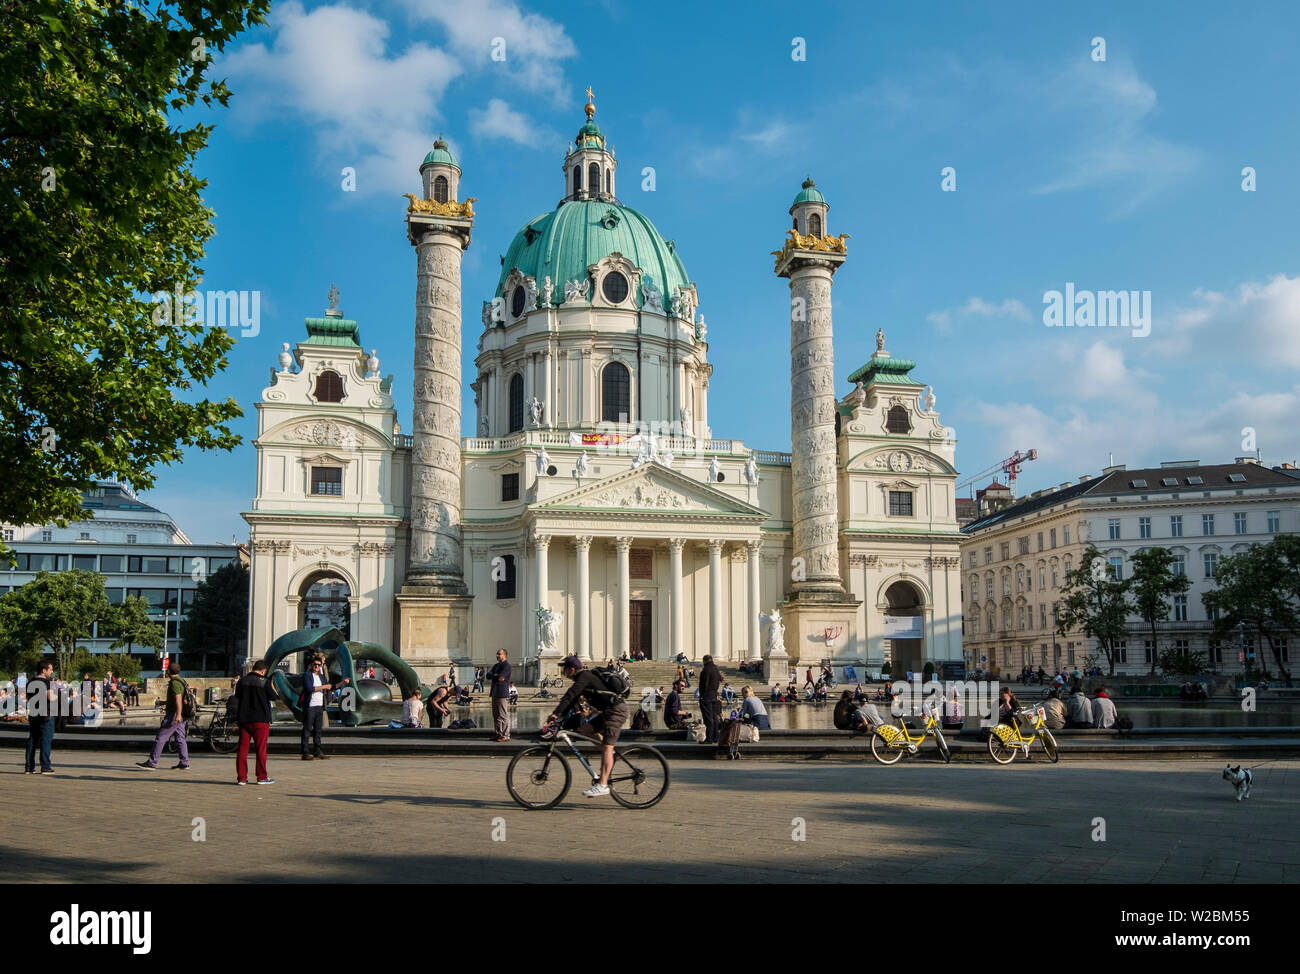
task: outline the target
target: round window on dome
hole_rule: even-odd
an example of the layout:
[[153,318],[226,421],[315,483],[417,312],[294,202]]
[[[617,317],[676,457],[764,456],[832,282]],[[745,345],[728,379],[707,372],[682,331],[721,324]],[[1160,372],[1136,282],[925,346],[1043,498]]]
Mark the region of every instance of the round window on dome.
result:
[[606,300],[612,304],[618,304],[623,302],[627,299],[629,292],[629,284],[627,278],[619,272],[611,272],[605,276],[602,282],[602,292]]
[[511,302],[512,316],[518,318],[524,311],[526,297],[525,288],[519,285],[513,292]]

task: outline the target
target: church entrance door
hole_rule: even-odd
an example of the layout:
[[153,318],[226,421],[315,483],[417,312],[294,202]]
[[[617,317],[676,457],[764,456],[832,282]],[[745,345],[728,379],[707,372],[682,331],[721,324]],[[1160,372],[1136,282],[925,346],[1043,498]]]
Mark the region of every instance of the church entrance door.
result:
[[642,600],[634,599],[629,601],[629,618],[630,622],[629,643],[629,651],[634,655],[639,651],[645,654],[646,659],[653,659],[652,640],[652,600]]

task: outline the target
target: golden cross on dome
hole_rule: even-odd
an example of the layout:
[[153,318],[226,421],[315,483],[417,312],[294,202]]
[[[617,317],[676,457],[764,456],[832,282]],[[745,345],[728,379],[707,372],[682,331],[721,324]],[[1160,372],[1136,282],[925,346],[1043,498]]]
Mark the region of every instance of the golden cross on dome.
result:
[[592,89],[589,85],[586,89],[586,93],[588,97],[588,101],[585,107],[586,116],[589,121],[593,118],[595,110],[593,100],[593,93]]

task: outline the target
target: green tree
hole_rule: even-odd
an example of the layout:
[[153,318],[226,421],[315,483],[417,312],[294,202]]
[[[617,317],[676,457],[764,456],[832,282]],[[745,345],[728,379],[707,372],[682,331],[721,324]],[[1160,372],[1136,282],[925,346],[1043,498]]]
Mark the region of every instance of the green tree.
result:
[[1157,645],[1157,623],[1168,619],[1170,612],[1170,600],[1173,596],[1186,593],[1191,583],[1186,574],[1174,573],[1175,556],[1168,549],[1154,546],[1131,556],[1132,572],[1129,593],[1132,610],[1149,625],[1153,650],[1150,674],[1155,676],[1158,656]]
[[125,647],[129,654],[136,643],[143,647],[156,650],[164,645],[164,627],[149,618],[149,602],[137,596],[127,596],[120,605],[112,606],[100,624],[100,633],[116,637],[110,649],[117,650]]
[[1206,673],[1209,667],[1208,657],[1206,653],[1199,651],[1189,651],[1185,653],[1171,648],[1159,653],[1159,665],[1162,672],[1167,675],[1178,676],[1191,676]]
[[93,572],[77,569],[57,572],[38,572],[34,580],[5,597],[11,600],[5,614],[5,623],[15,627],[14,632],[19,640],[46,646],[55,656],[60,678],[69,679],[69,663],[76,650],[78,640],[87,637],[94,622],[106,614],[109,608],[103,576]]
[[181,653],[219,652],[224,654],[228,671],[240,640],[246,638],[247,633],[249,602],[249,571],[242,563],[234,562],[223,566],[196,588],[193,603],[186,618],[180,624],[180,649]]
[[201,279],[200,261],[214,225],[192,167],[211,130],[192,109],[227,103],[230,94],[223,81],[206,81],[210,59],[249,25],[263,22],[270,0],[0,0],[0,301],[0,506],[0,520],[27,525],[85,519],[80,493],[100,477],[114,477],[139,489],[153,485],[156,466],[180,460],[185,446],[229,450],[240,441],[227,424],[242,413],[234,401],[193,400],[194,392],[224,367],[233,339],[224,329],[156,319],[153,294],[190,291]]
[[1061,607],[1057,619],[1056,633],[1064,637],[1077,630],[1096,640],[1107,661],[1109,675],[1115,675],[1116,643],[1126,635],[1129,610],[1127,595],[1129,582],[1115,580],[1100,551],[1091,543],[1082,553],[1079,565],[1066,574],[1063,582]]
[[79,646],[69,664],[69,671],[78,679],[88,672],[94,680],[102,679],[111,671],[117,678],[130,682],[138,681],[141,671],[140,658],[125,654],[92,653]]
[[1272,656],[1283,679],[1290,680],[1290,672],[1281,656],[1280,639],[1300,629],[1300,615],[1297,611],[1297,595],[1289,588],[1294,582],[1293,572],[1300,566],[1295,560],[1297,547],[1291,536],[1280,536],[1268,544],[1257,544],[1238,554],[1225,557],[1219,561],[1214,575],[1215,587],[1202,595],[1202,602],[1211,618],[1215,619],[1215,636],[1225,638],[1239,627],[1259,633],[1268,644]]
[[31,672],[42,655],[40,640],[22,625],[22,612],[19,602],[19,592],[11,592],[0,597],[0,676],[10,677]]

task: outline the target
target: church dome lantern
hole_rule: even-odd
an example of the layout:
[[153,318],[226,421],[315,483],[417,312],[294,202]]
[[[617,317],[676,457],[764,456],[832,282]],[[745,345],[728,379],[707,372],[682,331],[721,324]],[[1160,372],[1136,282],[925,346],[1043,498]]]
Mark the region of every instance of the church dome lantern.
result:
[[823,195],[816,187],[814,180],[809,176],[802,184],[801,191],[795,198],[789,211],[793,219],[793,228],[800,234],[819,238],[829,234],[827,219],[828,205]]
[[441,203],[458,202],[458,185],[461,172],[456,159],[445,140],[440,136],[435,142],[420,167],[424,198]]
[[563,167],[565,189],[563,201],[603,200],[615,202],[615,173],[617,165],[613,152],[599,126],[594,120],[595,107],[592,89],[587,87],[588,102],[584,107],[586,118],[566,156]]

